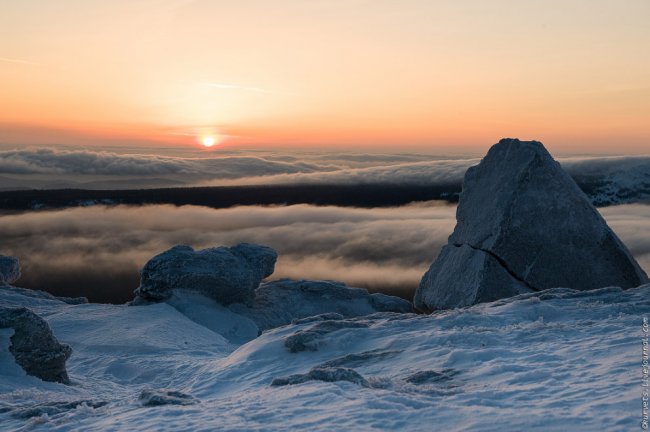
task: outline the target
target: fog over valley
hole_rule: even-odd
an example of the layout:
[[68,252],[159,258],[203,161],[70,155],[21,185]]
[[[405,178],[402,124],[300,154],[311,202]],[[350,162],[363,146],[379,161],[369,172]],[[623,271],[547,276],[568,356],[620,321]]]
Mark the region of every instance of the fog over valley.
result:
[[[280,253],[273,278],[337,279],[350,285],[410,298],[429,264],[433,261],[455,225],[455,205],[434,201],[398,207],[368,209],[304,205],[282,206],[249,206],[220,209],[192,206],[99,206],[72,208],[61,210],[6,214],[0,215],[0,236],[3,240],[4,253],[18,257],[22,263],[23,275],[16,285],[46,290],[58,295],[88,297],[91,301],[120,303],[130,300],[139,282],[139,270],[149,258],[176,244],[186,244],[199,248],[248,242],[270,245]],[[599,210],[646,271],[650,271],[650,206],[637,204],[607,207]]]

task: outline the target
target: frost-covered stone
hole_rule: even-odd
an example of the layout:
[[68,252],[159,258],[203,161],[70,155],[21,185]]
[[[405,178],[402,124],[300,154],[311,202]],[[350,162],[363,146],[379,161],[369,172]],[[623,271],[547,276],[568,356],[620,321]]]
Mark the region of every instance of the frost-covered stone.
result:
[[277,255],[273,249],[265,246],[243,243],[232,247],[215,247],[196,251],[191,247],[182,245],[176,246],[152,258],[142,269],[140,286],[134,291],[139,300],[154,301],[166,300],[170,297],[173,290],[185,290],[200,293],[225,305],[237,302],[251,304],[255,290],[262,280],[273,273]]
[[[255,321],[259,328],[263,330],[289,324],[293,321],[318,315],[331,314],[337,314],[346,318],[367,315],[378,312],[412,312],[412,306],[410,302],[400,298],[379,293],[370,294],[366,289],[349,287],[342,283],[333,281],[297,280],[283,279],[262,284],[255,292],[255,298],[253,307],[249,308],[232,305],[231,310],[246,316]],[[332,317],[325,315],[326,320]]]
[[403,350],[393,350],[376,349],[357,353],[347,354],[322,363],[319,367],[331,368],[332,367],[357,367],[368,366],[369,364],[390,358],[400,354]]
[[142,390],[139,398],[143,406],[177,405],[190,405],[198,403],[199,401],[191,395],[183,393],[179,391],[171,390],[152,389]]
[[609,286],[636,287],[648,281],[647,276],[624,245],[613,232],[576,184],[539,142],[504,139],[492,147],[481,162],[466,172],[457,213],[457,225],[447,244],[424,276],[414,298],[415,307],[424,310],[460,307],[511,296],[521,293],[559,287],[586,290]]
[[405,381],[409,383],[418,385],[421,384],[439,383],[453,380],[453,377],[458,374],[458,371],[448,368],[441,371],[428,370],[420,371],[414,373],[406,377]]
[[284,339],[284,346],[292,353],[296,353],[306,351],[317,351],[326,336],[336,331],[354,328],[368,328],[369,324],[365,322],[349,320],[328,320],[324,321],[318,321],[309,327],[302,329]]
[[10,284],[19,279],[21,275],[20,268],[19,260],[15,257],[0,255],[0,285],[6,285]]
[[81,400],[77,400],[75,401],[60,401],[40,403],[29,407],[22,407],[10,408],[7,410],[15,418],[27,419],[44,416],[52,417],[83,407],[94,409],[102,407],[109,403],[105,401]]
[[21,296],[34,298],[34,299],[58,301],[73,305],[82,304],[87,304],[89,300],[85,297],[67,297],[55,296],[45,291],[29,289],[12,286],[7,285],[7,286],[2,287],[3,293],[14,293]]
[[59,382],[69,384],[69,379],[65,365],[66,360],[70,357],[72,350],[68,345],[59,343],[46,321],[25,307],[16,308],[0,307],[0,328],[12,328],[14,332],[10,339],[11,343],[9,350],[14,357],[17,364],[24,369],[27,374],[37,377],[45,381]]
[[330,382],[347,381],[366,387],[370,387],[370,385],[366,379],[353,369],[349,368],[341,368],[337,367],[333,368],[325,368],[317,367],[304,374],[297,374],[286,377],[274,379],[271,383],[271,386],[276,386],[295,385],[310,381],[319,381]]

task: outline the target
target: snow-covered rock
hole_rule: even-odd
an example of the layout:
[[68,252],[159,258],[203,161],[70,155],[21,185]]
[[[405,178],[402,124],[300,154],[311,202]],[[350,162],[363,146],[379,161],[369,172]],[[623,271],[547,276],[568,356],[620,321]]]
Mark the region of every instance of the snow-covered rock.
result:
[[11,292],[20,295],[37,299],[41,299],[58,301],[63,302],[69,304],[83,304],[88,303],[88,299],[85,297],[71,297],[55,296],[45,291],[39,290],[35,290],[29,289],[6,285],[1,288],[6,292]]
[[340,282],[332,281],[282,279],[275,281],[264,283],[255,291],[255,300],[252,308],[241,305],[231,305],[232,310],[253,320],[261,330],[272,328],[288,324],[295,320],[322,314],[339,314],[343,317],[351,317],[367,315],[378,312],[413,312],[411,303],[401,298],[378,293],[369,294],[367,290],[360,288],[349,287]]
[[7,285],[12,283],[20,278],[21,274],[20,269],[20,265],[18,259],[10,256],[0,255],[0,285]]
[[16,287],[10,285],[21,277],[21,273],[19,260],[15,257],[0,255],[0,285],[3,290],[15,292],[25,296],[42,299],[55,300],[62,301],[69,304],[75,304],[88,303],[88,299],[84,297],[61,297],[55,296],[47,292],[39,290],[33,290]]
[[168,299],[174,290],[185,290],[200,293],[225,305],[236,302],[249,304],[253,301],[254,291],[262,280],[273,273],[277,254],[273,249],[265,246],[243,243],[231,247],[215,247],[196,251],[189,246],[178,245],[152,258],[142,269],[140,286],[136,290],[136,304],[140,301],[160,301]]
[[308,373],[302,374],[296,374],[288,376],[288,377],[276,378],[271,382],[271,386],[280,386],[301,384],[312,380],[316,381],[331,382],[347,381],[365,387],[370,387],[370,384],[357,372],[353,369],[349,368],[326,368],[319,367],[311,369]]
[[9,350],[14,357],[17,364],[24,369],[27,374],[37,377],[45,381],[59,382],[68,384],[69,380],[66,368],[66,361],[72,353],[70,346],[59,343],[46,321],[25,307],[13,308],[0,306],[0,328],[12,328],[14,332],[10,339],[11,343]]
[[284,345],[290,353],[297,353],[305,351],[317,351],[321,345],[325,343],[331,333],[342,329],[355,328],[368,328],[368,323],[351,320],[325,320],[321,321],[317,321],[312,325],[306,328],[301,329],[284,339]]
[[540,142],[504,139],[491,148],[483,160],[466,172],[457,213],[457,225],[447,244],[424,276],[414,298],[415,307],[424,310],[460,307],[511,296],[528,291],[536,291],[556,287],[565,287],[582,290],[611,286],[626,288],[635,287],[648,281],[647,276],[624,245],[612,231],[574,181],[551,156]]
[[190,395],[179,391],[173,390],[147,389],[141,392],[139,398],[143,406],[179,405],[191,405],[199,402],[197,399]]

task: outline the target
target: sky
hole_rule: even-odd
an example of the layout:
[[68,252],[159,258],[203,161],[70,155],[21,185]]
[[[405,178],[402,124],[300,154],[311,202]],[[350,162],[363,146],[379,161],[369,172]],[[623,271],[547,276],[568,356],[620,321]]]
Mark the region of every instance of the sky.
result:
[[483,151],[503,136],[542,140],[553,153],[648,153],[650,137],[650,3],[646,0],[479,1],[387,0],[304,1],[124,0],[0,0],[0,144],[5,146],[58,145],[97,147],[136,145],[148,148],[171,146],[199,147],[214,138],[213,149],[284,147],[426,152]]

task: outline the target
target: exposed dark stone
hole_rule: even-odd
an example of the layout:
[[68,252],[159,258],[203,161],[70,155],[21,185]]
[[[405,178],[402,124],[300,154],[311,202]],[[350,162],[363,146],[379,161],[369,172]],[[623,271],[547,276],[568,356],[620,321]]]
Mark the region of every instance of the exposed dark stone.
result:
[[329,382],[346,381],[354,383],[364,387],[370,387],[370,385],[366,379],[353,369],[345,368],[317,367],[304,374],[297,374],[281,378],[277,378],[272,381],[271,386],[280,386],[300,384],[309,381],[320,381]]
[[139,398],[143,406],[179,405],[191,405],[199,402],[197,399],[190,395],[178,391],[157,389],[157,390],[150,389],[142,391]]
[[26,419],[35,417],[39,417],[43,415],[54,416],[77,408],[83,405],[96,409],[106,405],[109,403],[104,401],[80,400],[79,401],[61,402],[49,402],[28,407],[24,407],[12,409],[8,409],[7,412],[10,412],[13,417],[17,418]]
[[19,262],[17,258],[9,256],[0,255],[0,285],[6,285],[10,284],[19,279],[21,275]]
[[10,339],[11,343],[9,350],[14,357],[17,364],[25,370],[27,374],[37,377],[45,381],[59,382],[69,384],[69,379],[65,365],[66,360],[70,357],[72,350],[68,345],[59,343],[45,320],[26,308],[9,308],[0,306],[0,328],[12,328],[14,332]]
[[572,179],[551,156],[540,142],[532,141],[528,142],[505,138],[492,147],[479,164],[467,170],[457,212],[457,224],[448,242],[422,279],[414,299],[415,306],[422,310],[430,310],[460,307],[525,293],[559,287],[587,290],[611,286],[626,288],[635,287],[649,281],[646,274]]

